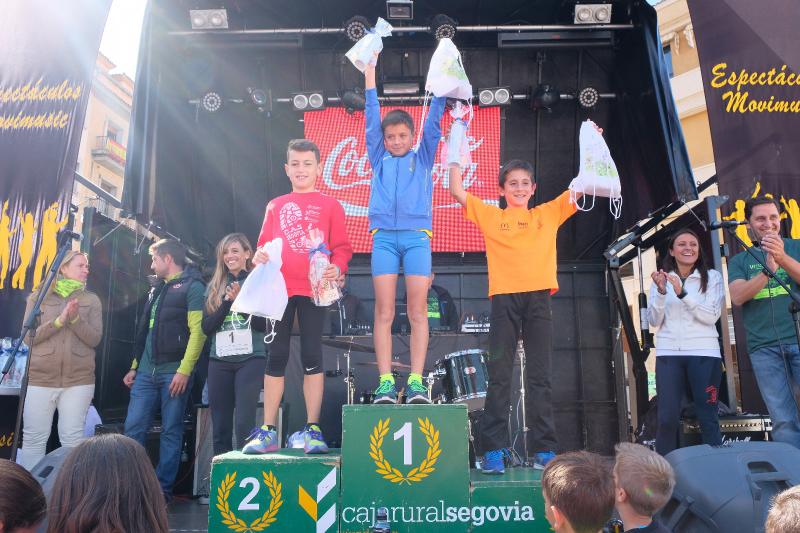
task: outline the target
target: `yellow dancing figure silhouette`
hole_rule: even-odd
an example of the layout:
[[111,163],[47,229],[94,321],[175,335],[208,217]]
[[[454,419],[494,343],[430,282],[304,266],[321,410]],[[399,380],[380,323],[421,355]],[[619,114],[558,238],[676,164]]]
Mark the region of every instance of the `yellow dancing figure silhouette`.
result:
[[795,239],[800,238],[800,206],[797,201],[798,200],[792,198],[787,201],[782,195],[780,201],[786,212],[787,217],[790,219],[791,223],[790,238]]
[[44,211],[41,223],[41,241],[34,269],[33,290],[37,288],[45,276],[57,253],[57,235],[60,229],[64,227],[68,221],[68,216],[58,222],[58,203],[54,202]]
[[3,290],[9,267],[11,244],[11,237],[17,231],[10,229],[11,220],[7,213],[8,203],[7,199],[3,204],[2,210],[0,213],[0,290]]
[[[722,218],[725,220],[745,221],[745,216],[744,212],[745,200],[735,200],[735,208],[731,214]],[[741,225],[736,228],[736,235],[748,246],[752,246],[752,242],[749,237],[747,227],[746,225]]]
[[20,262],[12,278],[12,287],[19,289],[24,290],[25,286],[27,271],[32,258],[34,249],[33,244],[33,240],[37,227],[34,223],[34,218],[32,213],[25,213],[24,216],[20,213],[22,233],[22,237],[19,244],[19,252]]

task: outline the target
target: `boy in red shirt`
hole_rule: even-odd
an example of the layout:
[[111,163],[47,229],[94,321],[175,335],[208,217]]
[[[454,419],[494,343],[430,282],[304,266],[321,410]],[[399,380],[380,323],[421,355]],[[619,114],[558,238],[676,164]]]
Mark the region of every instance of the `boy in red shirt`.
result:
[[286,283],[289,300],[283,317],[276,325],[276,336],[269,349],[264,380],[264,425],[253,434],[242,450],[244,454],[261,454],[275,451],[280,448],[275,424],[284,389],[284,374],[289,355],[290,336],[296,313],[298,319],[301,337],[301,357],[304,373],[303,389],[308,422],[303,430],[306,453],[326,453],[328,448],[323,438],[319,425],[324,383],[321,337],[327,308],[314,305],[309,278],[309,232],[313,229],[321,230],[330,253],[330,265],[324,273],[324,279],[334,280],[346,271],[353,250],[346,232],[344,211],[339,201],[315,190],[315,184],[322,171],[319,148],[310,140],[301,139],[289,141],[285,170],[292,184],[292,192],[274,199],[268,203],[253,262],[259,264],[269,262],[269,257],[262,247],[277,236],[283,239],[281,271]]

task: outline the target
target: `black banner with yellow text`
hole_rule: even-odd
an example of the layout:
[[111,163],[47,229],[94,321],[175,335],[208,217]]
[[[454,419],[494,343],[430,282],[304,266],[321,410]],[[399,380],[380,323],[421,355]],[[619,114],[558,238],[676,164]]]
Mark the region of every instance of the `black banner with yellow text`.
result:
[[[758,3],[751,0],[688,0],[697,45],[710,125],[720,193],[730,196],[730,201],[721,209],[726,219],[744,220],[744,199],[759,194],[771,194],[783,204],[786,235],[800,239],[800,81],[800,11],[796,0],[766,0]],[[746,226],[739,226],[738,234],[749,243]]]
[[67,225],[74,173],[95,62],[111,0],[5,0],[2,5],[0,24],[0,170],[0,337],[18,337],[22,323],[25,298],[43,279],[56,254],[56,233]]

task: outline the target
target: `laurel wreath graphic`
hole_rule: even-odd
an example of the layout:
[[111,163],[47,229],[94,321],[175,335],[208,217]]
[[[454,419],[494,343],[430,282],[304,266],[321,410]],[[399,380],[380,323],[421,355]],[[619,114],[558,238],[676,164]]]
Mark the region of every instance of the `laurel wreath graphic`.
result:
[[270,504],[266,512],[248,525],[245,521],[237,517],[230,507],[228,501],[231,489],[235,484],[237,472],[229,473],[221,483],[217,491],[217,502],[216,506],[219,510],[223,519],[222,523],[230,529],[239,533],[250,533],[263,531],[276,521],[276,516],[283,503],[282,496],[282,485],[271,471],[267,473],[262,471],[263,479],[265,484],[269,490],[271,498]]
[[370,435],[370,455],[376,466],[376,472],[391,482],[401,484],[405,483],[409,485],[422,480],[435,471],[435,466],[441,452],[439,436],[439,432],[426,416],[425,420],[418,418],[419,428],[425,437],[428,445],[426,456],[418,466],[413,468],[405,475],[392,465],[385,457],[382,450],[383,441],[389,430],[390,418],[380,419]]

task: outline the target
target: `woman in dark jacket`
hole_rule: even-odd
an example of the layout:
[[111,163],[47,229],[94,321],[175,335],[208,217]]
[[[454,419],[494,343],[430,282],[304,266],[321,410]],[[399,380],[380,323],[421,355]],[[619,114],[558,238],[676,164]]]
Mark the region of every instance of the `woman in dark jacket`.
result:
[[262,387],[266,349],[264,342],[266,319],[231,312],[231,306],[251,268],[252,248],[246,236],[235,232],[224,237],[217,246],[215,272],[208,287],[202,322],[202,330],[211,340],[208,380],[209,405],[212,417],[214,454],[218,455],[233,450],[232,439],[234,426],[238,448],[242,446],[250,431],[256,424],[256,412],[259,395]]

